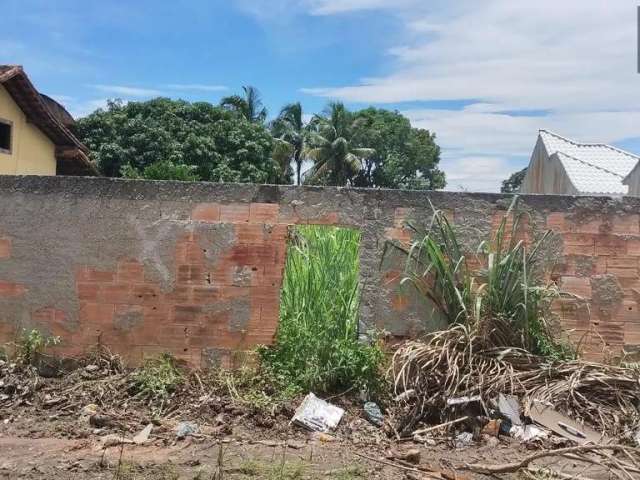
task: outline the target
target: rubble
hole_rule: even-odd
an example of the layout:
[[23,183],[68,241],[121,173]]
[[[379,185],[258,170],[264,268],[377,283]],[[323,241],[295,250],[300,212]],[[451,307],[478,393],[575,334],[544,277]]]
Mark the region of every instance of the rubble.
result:
[[469,446],[473,444],[473,434],[470,432],[460,432],[455,438],[455,447],[458,448],[463,448]]
[[195,423],[186,421],[181,421],[175,428],[176,438],[181,440],[189,436],[194,434],[198,432],[198,427]]
[[384,418],[379,406],[373,402],[366,402],[363,407],[367,420],[374,425],[379,427],[383,425]]
[[413,448],[401,451],[395,451],[391,453],[388,457],[390,459],[400,460],[408,463],[417,465],[420,464],[420,459],[421,457],[420,450]]
[[148,440],[153,429],[153,424],[149,423],[145,428],[136,435],[133,438],[133,442],[137,444],[142,444],[146,442]]

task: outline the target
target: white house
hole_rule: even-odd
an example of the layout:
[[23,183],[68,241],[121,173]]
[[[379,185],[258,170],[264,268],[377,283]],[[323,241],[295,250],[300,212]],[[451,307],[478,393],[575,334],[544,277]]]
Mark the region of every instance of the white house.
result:
[[525,193],[618,196],[629,194],[637,194],[640,190],[640,168],[637,167],[640,161],[640,157],[606,144],[579,143],[546,130],[540,130],[520,192]]

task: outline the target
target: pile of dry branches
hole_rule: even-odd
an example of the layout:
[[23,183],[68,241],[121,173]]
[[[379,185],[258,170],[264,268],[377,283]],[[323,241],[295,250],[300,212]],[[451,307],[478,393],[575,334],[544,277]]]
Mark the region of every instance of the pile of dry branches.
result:
[[404,343],[395,353],[391,368],[398,405],[394,415],[394,427],[399,434],[406,435],[413,431],[419,422],[446,411],[447,398],[480,395],[484,403],[502,393],[516,395],[526,403],[535,400],[549,401],[557,410],[588,423],[611,436],[629,435],[640,423],[640,415],[636,406],[640,404],[640,369],[594,363],[580,360],[553,362],[516,348],[491,348],[468,328],[460,325],[432,334],[424,340]]

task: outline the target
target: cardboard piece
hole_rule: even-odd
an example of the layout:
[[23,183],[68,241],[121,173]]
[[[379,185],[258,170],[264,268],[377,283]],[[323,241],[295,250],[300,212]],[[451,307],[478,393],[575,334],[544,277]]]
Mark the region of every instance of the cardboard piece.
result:
[[583,425],[560,413],[544,403],[537,401],[533,401],[528,413],[529,417],[536,423],[544,427],[565,438],[572,440],[581,445],[586,444],[605,444],[610,441],[606,436],[585,425]]

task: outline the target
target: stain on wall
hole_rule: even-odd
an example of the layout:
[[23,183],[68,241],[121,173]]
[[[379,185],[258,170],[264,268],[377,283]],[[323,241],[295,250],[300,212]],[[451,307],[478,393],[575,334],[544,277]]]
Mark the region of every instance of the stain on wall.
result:
[[[432,213],[431,204],[444,211],[455,226],[470,253],[496,229],[512,201],[510,195],[482,194],[139,181],[99,178],[2,176],[0,182],[0,343],[9,342],[21,328],[36,328],[61,337],[60,353],[75,355],[100,342],[135,364],[166,350],[196,366],[232,365],[254,346],[272,342],[278,323],[280,290],[285,262],[288,228],[296,224],[325,224],[358,228],[362,231],[360,267],[363,296],[360,311],[361,330],[381,328],[398,337],[416,336],[444,325],[442,319],[428,302],[398,285],[404,259],[385,248],[388,242],[410,243],[411,231],[406,224],[428,227]],[[640,200],[559,196],[522,196],[517,207],[528,215],[516,235],[531,243],[548,228],[554,232],[542,252],[543,276],[573,296],[556,301],[554,312],[573,340],[581,340],[595,356],[604,343],[613,350],[640,345],[640,321],[637,302],[640,298],[640,215]]]

